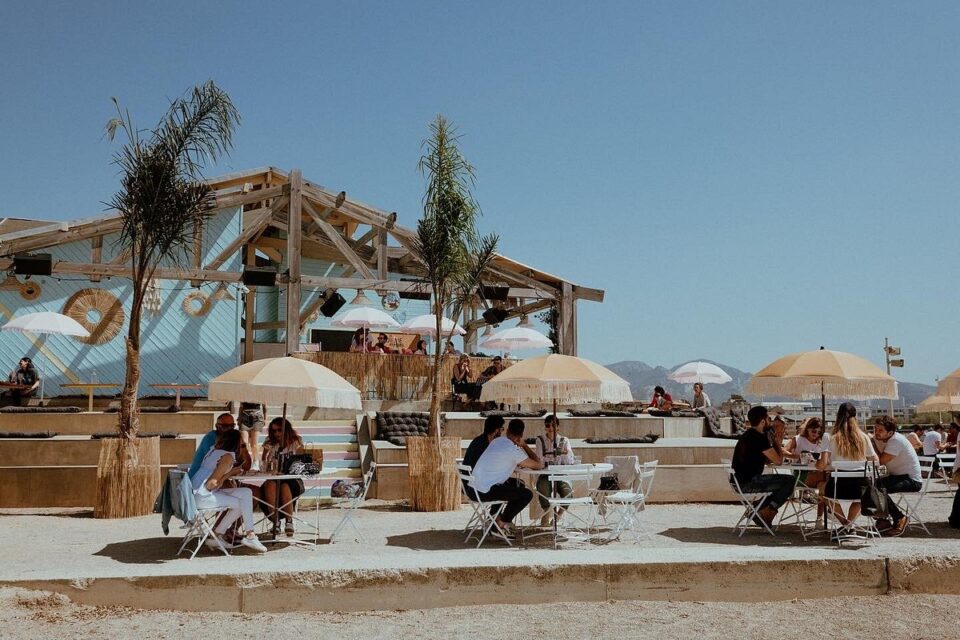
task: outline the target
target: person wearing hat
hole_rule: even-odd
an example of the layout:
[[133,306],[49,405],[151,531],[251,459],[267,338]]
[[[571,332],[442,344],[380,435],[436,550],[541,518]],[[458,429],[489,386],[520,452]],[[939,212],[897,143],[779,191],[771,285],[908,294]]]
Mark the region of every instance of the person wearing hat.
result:
[[25,356],[20,359],[17,367],[8,375],[8,381],[15,384],[28,386],[28,389],[11,389],[3,394],[5,396],[11,399],[14,404],[21,407],[24,399],[29,398],[35,395],[41,381],[33,364],[31,358]]

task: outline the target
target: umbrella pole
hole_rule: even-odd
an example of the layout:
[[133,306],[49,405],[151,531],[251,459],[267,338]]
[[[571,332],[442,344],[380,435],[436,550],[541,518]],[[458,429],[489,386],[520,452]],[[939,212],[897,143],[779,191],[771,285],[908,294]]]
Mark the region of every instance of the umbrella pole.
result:
[[827,422],[826,419],[826,407],[824,387],[824,383],[821,381],[821,400],[822,418],[823,428],[826,429]]
[[[280,467],[280,455],[283,449],[286,439],[287,407],[287,403],[284,403],[282,409],[281,436],[281,440],[278,446],[276,455],[277,459],[277,475],[281,474],[283,471]],[[280,500],[280,480],[276,481],[276,488],[273,508],[274,514],[274,529],[278,536],[279,524],[280,516],[279,512]]]

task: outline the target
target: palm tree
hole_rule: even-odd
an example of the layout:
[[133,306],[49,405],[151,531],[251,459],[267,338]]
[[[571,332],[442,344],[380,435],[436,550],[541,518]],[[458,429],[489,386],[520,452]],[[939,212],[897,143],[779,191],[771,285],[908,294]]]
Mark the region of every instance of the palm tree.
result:
[[134,126],[130,114],[113,99],[118,115],[107,123],[107,135],[112,140],[120,130],[124,133],[127,141],[115,155],[114,163],[120,168],[121,188],[108,204],[121,213],[123,224],[118,243],[121,249],[129,254],[131,263],[132,304],[126,341],[126,370],[121,400],[118,429],[122,440],[135,438],[139,426],[138,389],[140,378],[140,329],[143,302],[150,282],[160,263],[177,264],[212,210],[215,198],[202,176],[203,163],[214,162],[232,148],[233,132],[240,118],[228,95],[209,81],[192,89],[171,104],[165,116],[144,138]]
[[418,222],[415,248],[424,265],[426,279],[432,286],[437,338],[434,347],[434,363],[431,382],[430,436],[439,437],[439,417],[441,401],[441,374],[442,352],[441,325],[444,311],[449,308],[456,319],[464,305],[476,295],[481,275],[493,259],[499,238],[495,235],[478,236],[475,223],[480,211],[471,193],[475,177],[474,170],[457,147],[458,139],[452,126],[443,115],[438,115],[430,125],[431,137],[424,141],[426,152],[419,161],[419,169],[427,179],[423,216]]

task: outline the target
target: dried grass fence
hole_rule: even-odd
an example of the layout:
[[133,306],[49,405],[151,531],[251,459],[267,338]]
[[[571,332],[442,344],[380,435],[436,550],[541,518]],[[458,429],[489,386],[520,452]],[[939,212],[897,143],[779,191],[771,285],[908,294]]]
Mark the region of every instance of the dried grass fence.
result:
[[[322,365],[341,375],[359,389],[364,397],[391,400],[430,400],[430,377],[432,373],[433,356],[369,353],[333,352],[297,352],[296,356]],[[452,356],[444,356],[441,365],[441,389],[445,395],[449,390],[454,366],[459,358]],[[470,357],[471,369],[476,377],[493,362],[491,357]]]
[[160,470],[160,437],[146,437],[129,440],[118,438],[105,438],[101,440],[100,454],[98,463],[94,518],[122,518],[152,514],[154,503],[161,487]]

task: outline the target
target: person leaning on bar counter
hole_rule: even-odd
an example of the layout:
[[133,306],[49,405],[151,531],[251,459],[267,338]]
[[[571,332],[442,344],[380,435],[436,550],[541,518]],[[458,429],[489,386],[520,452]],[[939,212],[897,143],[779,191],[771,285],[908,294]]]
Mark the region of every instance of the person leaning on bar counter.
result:
[[40,379],[30,357],[24,356],[20,360],[17,366],[8,376],[8,381],[15,384],[24,385],[29,385],[29,388],[24,390],[15,389],[11,389],[3,393],[3,396],[9,398],[17,405],[21,405],[24,399],[34,396],[40,385]]

